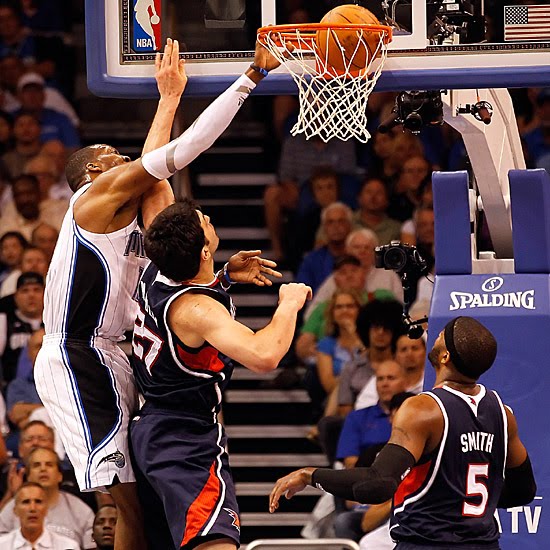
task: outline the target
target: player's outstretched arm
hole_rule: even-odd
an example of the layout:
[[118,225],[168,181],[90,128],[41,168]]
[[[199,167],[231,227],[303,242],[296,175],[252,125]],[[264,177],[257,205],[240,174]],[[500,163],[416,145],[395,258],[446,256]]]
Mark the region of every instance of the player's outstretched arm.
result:
[[252,251],[241,251],[231,256],[225,267],[226,272],[232,282],[241,283],[251,283],[260,286],[271,286],[272,282],[269,277],[281,278],[282,274],[274,269],[277,265],[276,262],[261,257],[261,250],[254,250]]
[[[170,141],[172,125],[184,90],[187,83],[184,60],[179,58],[179,42],[168,37],[163,56],[158,52],[155,61],[156,72],[155,76],[160,96],[156,113],[143,148],[142,155],[158,148],[166,144]],[[161,180],[144,193],[141,207],[144,226],[147,228],[158,213],[175,201],[172,188],[167,180]]]
[[204,295],[194,294],[181,296],[171,306],[168,313],[168,321],[170,326],[182,340],[186,344],[196,347],[207,341],[214,347],[251,370],[258,372],[268,372],[276,368],[290,347],[294,333],[297,314],[311,294],[311,288],[297,282],[281,286],[279,304],[271,321],[265,328],[255,333],[244,325],[232,319],[225,307],[214,299]]

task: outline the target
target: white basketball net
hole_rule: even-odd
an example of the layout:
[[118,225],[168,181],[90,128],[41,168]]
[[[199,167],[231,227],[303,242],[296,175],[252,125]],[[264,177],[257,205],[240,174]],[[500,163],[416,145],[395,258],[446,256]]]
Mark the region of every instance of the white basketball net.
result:
[[[342,54],[343,69],[337,75],[332,66],[325,61],[310,31],[301,33],[299,29],[295,29],[295,36],[289,37],[275,31],[265,33],[259,36],[260,41],[288,70],[298,87],[300,110],[298,120],[291,130],[293,136],[303,133],[307,139],[318,135],[325,143],[334,137],[344,141],[354,137],[365,144],[372,137],[367,128],[366,104],[380,75],[387,56],[387,46],[384,32],[378,32],[377,45],[374,55],[367,59],[365,68],[358,71],[353,62],[356,53],[364,49],[369,52],[365,37],[367,31],[360,28],[356,30],[358,38],[357,46],[348,60],[336,33],[331,34],[337,40]],[[295,49],[289,53],[286,46],[290,43],[295,44]],[[371,48],[373,39],[370,33]]]

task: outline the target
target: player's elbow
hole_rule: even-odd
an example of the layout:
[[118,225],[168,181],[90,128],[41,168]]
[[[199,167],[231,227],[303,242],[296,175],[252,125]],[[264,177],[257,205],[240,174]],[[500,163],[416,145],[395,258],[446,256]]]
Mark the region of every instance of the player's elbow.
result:
[[270,350],[266,350],[264,351],[257,351],[246,366],[251,370],[255,372],[262,373],[267,373],[272,371],[276,369],[281,358]]

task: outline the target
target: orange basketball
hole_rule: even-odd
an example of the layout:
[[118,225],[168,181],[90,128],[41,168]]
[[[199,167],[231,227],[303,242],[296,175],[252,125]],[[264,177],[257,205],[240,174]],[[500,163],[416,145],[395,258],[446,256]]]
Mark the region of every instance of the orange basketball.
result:
[[[326,62],[329,72],[333,68],[335,74],[341,74],[347,66],[354,72],[364,69],[369,61],[374,55],[379,56],[381,51],[376,52],[379,42],[379,32],[363,31],[362,44],[359,31],[346,29],[338,30],[317,30],[315,41],[322,60]],[[322,18],[321,23],[328,24],[369,24],[380,25],[378,19],[367,9],[357,5],[341,5],[331,10]]]

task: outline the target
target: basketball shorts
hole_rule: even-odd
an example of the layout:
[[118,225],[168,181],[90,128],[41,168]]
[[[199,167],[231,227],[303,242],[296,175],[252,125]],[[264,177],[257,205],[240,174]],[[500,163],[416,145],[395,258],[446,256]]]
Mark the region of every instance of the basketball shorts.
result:
[[[130,425],[130,439],[136,467],[149,483],[162,502],[175,549],[190,549],[209,540],[219,538],[231,538],[239,547],[240,525],[238,508],[226,450],[226,437],[222,426],[211,418],[200,418],[174,411],[151,409],[147,404]],[[147,502],[142,502],[144,516],[148,517]]]
[[58,336],[44,336],[43,344],[36,361],[34,372],[37,391],[61,439],[74,470],[80,491],[105,490],[117,480],[123,483],[135,481],[129,453],[128,430],[129,423],[137,408],[137,393],[131,368],[127,357],[117,345],[109,341],[96,339],[96,347],[90,347],[86,342],[74,340],[62,341]]

